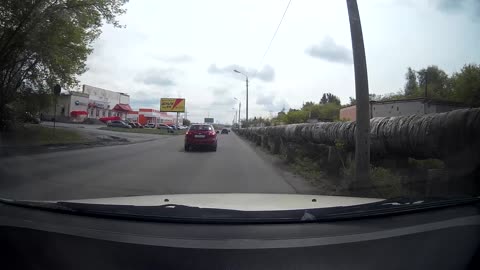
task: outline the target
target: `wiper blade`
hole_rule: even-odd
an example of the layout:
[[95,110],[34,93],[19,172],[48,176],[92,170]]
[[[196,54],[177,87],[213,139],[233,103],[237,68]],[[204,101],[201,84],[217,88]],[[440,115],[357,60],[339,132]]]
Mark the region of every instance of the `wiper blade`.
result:
[[73,212],[74,210],[60,204],[56,202],[44,201],[37,201],[21,200],[17,200],[2,198],[0,198],[0,203],[11,205],[26,207],[36,208],[48,210],[54,210],[71,211]]
[[0,199],[0,202],[26,207],[31,207],[66,213],[102,217],[143,220],[148,221],[202,223],[287,223],[333,221],[363,218],[414,212],[475,203],[480,201],[480,197],[460,197],[456,198],[436,198],[420,199],[400,198],[371,203],[352,206],[306,209],[302,210],[248,211],[210,208],[204,208],[172,204],[152,206],[117,205],[79,203],[75,202],[56,202],[18,201]]

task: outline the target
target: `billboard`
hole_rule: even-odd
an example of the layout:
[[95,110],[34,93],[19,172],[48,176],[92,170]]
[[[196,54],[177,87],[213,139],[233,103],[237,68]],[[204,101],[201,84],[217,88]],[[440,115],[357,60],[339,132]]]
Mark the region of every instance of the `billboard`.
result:
[[163,112],[185,112],[185,99],[179,98],[161,98],[160,101],[160,111]]
[[204,123],[209,123],[213,124],[214,122],[214,118],[204,118]]

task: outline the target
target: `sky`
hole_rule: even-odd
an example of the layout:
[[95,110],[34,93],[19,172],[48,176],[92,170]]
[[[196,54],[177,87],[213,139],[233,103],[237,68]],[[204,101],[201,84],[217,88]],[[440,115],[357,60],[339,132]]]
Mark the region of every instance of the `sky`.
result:
[[[274,117],[281,109],[299,108],[307,101],[319,102],[323,93],[336,94],[345,105],[355,94],[351,39],[346,0],[292,0],[278,31],[268,50],[266,50],[290,0],[178,0],[174,1],[156,0],[131,0],[126,6],[127,12],[118,18],[124,28],[116,28],[104,24],[100,37],[93,44],[94,51],[87,60],[88,71],[79,77],[80,83],[130,94],[132,108],[159,108],[159,101],[162,97],[185,98],[188,118],[194,122],[202,122],[204,117],[212,117],[220,123],[231,123],[241,101],[241,117],[245,118],[246,92],[244,75],[233,72],[236,68],[249,76],[249,117]],[[381,94],[396,92],[404,88],[406,68],[420,69],[432,65],[437,65],[449,74],[458,71],[467,63],[480,63],[480,0],[357,0],[364,36],[370,93]]]

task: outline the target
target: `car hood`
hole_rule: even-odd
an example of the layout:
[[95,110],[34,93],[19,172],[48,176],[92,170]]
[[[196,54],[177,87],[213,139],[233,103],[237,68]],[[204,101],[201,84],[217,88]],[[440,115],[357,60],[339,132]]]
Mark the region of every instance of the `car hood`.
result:
[[90,204],[117,205],[146,206],[179,205],[194,207],[247,211],[275,211],[322,208],[350,206],[378,202],[384,200],[376,198],[366,198],[335,196],[313,195],[285,194],[243,194],[239,193],[231,194],[183,194],[165,195],[137,196],[106,198],[61,201],[64,202]]

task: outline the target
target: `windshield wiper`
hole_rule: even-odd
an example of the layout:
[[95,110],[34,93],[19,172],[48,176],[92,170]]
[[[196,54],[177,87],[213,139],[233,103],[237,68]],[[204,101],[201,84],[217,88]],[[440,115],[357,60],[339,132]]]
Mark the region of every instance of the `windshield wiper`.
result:
[[115,205],[82,203],[74,202],[54,202],[20,201],[0,199],[3,203],[25,207],[30,207],[53,211],[59,211],[64,213],[102,217],[143,220],[148,221],[204,223],[287,223],[332,221],[408,213],[476,203],[480,202],[480,197],[458,197],[456,198],[438,198],[418,199],[402,198],[392,199],[371,203],[352,206],[307,209],[266,211],[247,211],[198,207],[172,204],[153,206]]

